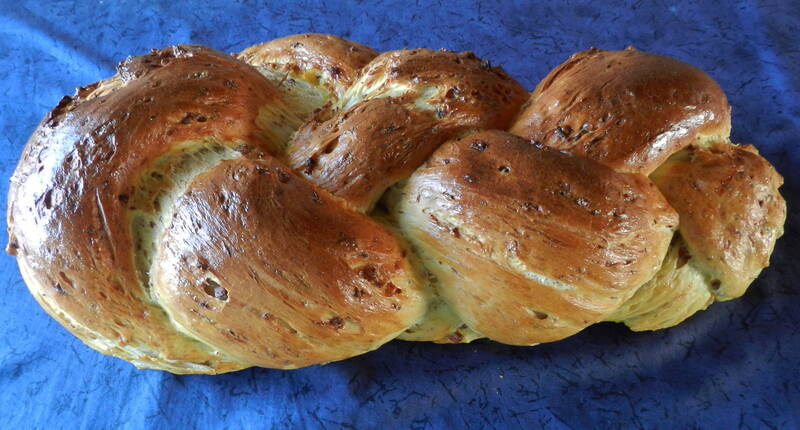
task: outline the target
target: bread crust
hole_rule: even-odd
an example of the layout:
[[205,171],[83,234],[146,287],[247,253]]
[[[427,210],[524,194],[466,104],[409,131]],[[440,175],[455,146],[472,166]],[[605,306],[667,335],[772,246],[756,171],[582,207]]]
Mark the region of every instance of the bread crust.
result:
[[178,331],[151,297],[148,282],[136,269],[134,256],[137,245],[131,232],[130,215],[133,210],[153,211],[153,207],[133,207],[143,171],[176,143],[211,137],[232,146],[245,141],[265,152],[278,151],[276,129],[263,127],[259,114],[262,106],[280,103],[281,94],[254,69],[222,53],[204,47],[179,45],[122,61],[112,80],[79,89],[74,97],[67,97],[50,113],[30,139],[10,183],[8,220],[11,246],[24,269],[29,290],[62,323],[93,348],[124,358],[142,367],[162,368],[177,373],[218,373],[246,367],[223,352],[200,343]]
[[179,373],[221,373],[254,366],[293,368],[339,360],[369,351],[395,338],[456,344],[483,337],[522,346],[562,339],[600,320],[622,321],[637,331],[673,326],[714,301],[739,297],[767,264],[786,217],[786,206],[778,191],[783,179],[753,148],[730,143],[730,109],[720,87],[704,72],[676,60],[636,51],[583,51],[555,69],[530,95],[500,68],[469,53],[415,49],[378,53],[362,45],[329,35],[309,34],[276,39],[231,56],[201,46],[179,45],[124,60],[112,78],[84,87],[65,99],[42,121],[25,148],[8,192],[9,253],[16,255],[24,281],[44,310],[91,347],[144,367]]
[[177,324],[201,340],[250,365],[275,368],[294,368],[339,360],[370,351],[389,341],[419,320],[425,311],[428,293],[405,258],[407,252],[391,232],[367,216],[351,210],[322,190],[305,181],[272,157],[266,156],[259,159],[241,158],[224,162],[198,176],[174,205],[175,216],[161,238],[153,276],[158,299]]
[[349,86],[359,75],[362,68],[378,55],[378,52],[364,45],[332,35],[310,33],[287,36],[252,46],[236,55],[239,59],[260,69],[262,73],[275,71],[282,81],[284,76],[322,84],[330,93],[332,97],[341,97]]
[[680,230],[692,260],[704,273],[711,292],[717,300],[727,300],[739,297],[767,265],[776,241],[783,233],[783,227],[786,217],[786,203],[777,190],[784,180],[767,161],[759,155],[754,147],[714,144],[708,147],[690,146],[664,163],[651,177],[680,215]]
[[565,62],[551,71],[536,87],[511,129],[513,133],[549,146],[594,159],[619,171],[649,174],[671,155],[682,148],[699,140],[726,140],[730,133],[730,107],[719,85],[703,71],[675,59],[642,52],[631,48],[620,51],[608,51],[593,48],[573,55]]
[[427,266],[437,278],[437,287],[470,327],[489,338],[511,344],[528,345],[561,339],[603,319],[654,275],[660,265],[677,222],[677,215],[651,182],[639,175],[621,174],[590,160],[553,150],[504,132],[486,130],[445,144],[403,186],[391,205],[398,224],[424,257]]

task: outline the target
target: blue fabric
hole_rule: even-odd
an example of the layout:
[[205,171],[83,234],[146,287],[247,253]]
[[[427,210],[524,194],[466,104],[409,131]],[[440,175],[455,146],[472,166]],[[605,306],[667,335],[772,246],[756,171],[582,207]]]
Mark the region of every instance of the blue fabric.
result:
[[[126,56],[181,42],[204,44],[231,52],[280,36],[307,31],[338,34],[384,51],[408,46],[470,50],[499,64],[530,89],[552,68],[576,51],[593,46],[616,50],[632,44],[641,49],[674,56],[708,71],[725,89],[733,108],[733,136],[736,141],[755,144],[787,179],[782,191],[791,208],[785,236],[779,241],[772,263],[742,299],[713,306],[678,327],[654,333],[632,333],[621,325],[600,324],[564,341],[530,348],[506,346],[486,341],[454,346],[393,342],[375,352],[342,362],[295,371],[251,369],[223,376],[177,376],[155,371],[139,371],[123,361],[91,351],[45,314],[28,293],[12,257],[0,256],[0,429],[127,428],[501,428],[800,428],[800,300],[798,282],[800,175],[800,3],[795,1],[693,2],[640,2],[613,5],[602,2],[510,2],[411,4],[402,1],[344,2],[307,0],[269,5],[208,0],[180,3],[171,1],[144,7],[140,3],[5,1],[0,10],[0,193],[5,197],[9,179],[25,141],[45,113],[74,88],[112,75],[115,63]],[[1,228],[0,242],[6,243],[6,231]]]

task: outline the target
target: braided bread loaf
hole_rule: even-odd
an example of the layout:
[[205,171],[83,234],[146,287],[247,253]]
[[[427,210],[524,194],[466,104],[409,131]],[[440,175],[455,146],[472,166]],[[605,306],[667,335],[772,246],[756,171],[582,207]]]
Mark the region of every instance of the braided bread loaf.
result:
[[514,345],[531,345],[565,338],[598,321],[622,321],[636,331],[673,326],[714,301],[739,297],[765,266],[785,220],[785,203],[777,191],[783,180],[753,147],[732,145],[729,139],[730,110],[722,90],[704,72],[678,61],[633,50],[580,52],[550,73],[530,94],[499,68],[468,53],[419,49],[377,53],[367,47],[332,36],[307,34],[277,39],[231,56],[200,46],[179,45],[122,61],[114,77],[82,88],[60,102],[33,133],[13,177],[9,194],[9,253],[14,254],[31,293],[51,316],[91,347],[141,366],[179,373],[222,373],[251,366],[294,368],[343,359],[370,351],[393,339],[459,343],[483,337]]

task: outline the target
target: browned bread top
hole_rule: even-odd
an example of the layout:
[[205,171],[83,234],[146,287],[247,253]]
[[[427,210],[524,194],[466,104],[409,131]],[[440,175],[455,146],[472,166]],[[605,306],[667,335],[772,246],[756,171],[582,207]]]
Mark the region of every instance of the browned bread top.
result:
[[676,60],[632,50],[581,52],[555,68],[530,95],[507,73],[470,53],[416,49],[383,53],[330,35],[293,35],[252,47],[234,57],[204,47],[179,45],[122,61],[114,77],[85,87],[63,101],[40,123],[23,152],[9,190],[9,252],[15,255],[30,291],[48,313],[93,348],[145,367],[180,373],[220,373],[252,366],[293,368],[343,359],[372,350],[394,338],[464,343],[482,336],[510,344],[528,345],[564,338],[600,320],[623,321],[637,331],[673,326],[714,301],[739,297],[767,263],[786,216],[779,175],[753,148],[730,143],[730,109],[721,88],[704,72]]
[[649,174],[674,152],[698,140],[726,140],[730,132],[730,107],[724,94],[716,82],[703,71],[677,60],[628,48],[622,51],[592,49],[575,54],[547,75],[536,88],[511,129],[512,133],[561,149],[588,157],[621,171]]

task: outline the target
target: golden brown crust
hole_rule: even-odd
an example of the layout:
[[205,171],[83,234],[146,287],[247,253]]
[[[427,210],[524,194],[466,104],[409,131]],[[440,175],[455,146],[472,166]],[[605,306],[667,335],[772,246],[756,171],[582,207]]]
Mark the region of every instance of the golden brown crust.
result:
[[382,98],[366,101],[345,112],[326,121],[314,117],[302,126],[290,144],[287,153],[287,164],[311,181],[340,198],[356,210],[366,212],[390,185],[408,176],[425,160],[441,141],[440,133],[432,114],[408,109],[396,99]]
[[[313,34],[287,37],[249,48],[235,58],[204,47],[180,45],[123,61],[114,77],[79,89],[75,97],[67,97],[48,115],[28,142],[9,189],[9,252],[17,256],[23,279],[42,308],[91,347],[146,367],[181,373],[220,373],[252,366],[292,368],[342,359],[374,349],[393,338],[459,343],[485,336],[511,344],[532,344],[564,338],[599,320],[623,321],[636,331],[675,325],[715,299],[737,298],[766,265],[787,214],[777,190],[783,180],[753,148],[728,145],[729,107],[719,87],[704,73],[679,61],[635,51],[582,51],[553,71],[530,96],[502,70],[468,53],[419,49],[381,53],[333,36]],[[672,237],[680,213],[680,235]],[[530,140],[500,131],[508,128]]]
[[346,208],[323,191],[294,175],[292,171],[270,157],[259,160],[239,159],[225,162],[198,176],[174,206],[175,216],[163,235],[154,275],[159,300],[178,324],[197,337],[243,362],[262,367],[293,368],[339,360],[372,350],[395,337],[418,320],[426,307],[426,295],[405,258],[406,252],[390,232],[368,217]]
[[340,97],[351,83],[358,77],[360,69],[372,60],[378,53],[372,49],[361,44],[330,35],[320,34],[299,34],[280,38],[247,48],[237,56],[241,60],[263,70],[274,70],[280,75],[316,83],[322,83],[333,96]]
[[[681,267],[669,268],[669,258],[659,274],[612,317],[638,330],[661,328],[675,324],[708,305],[708,296],[723,299],[739,297],[766,264],[785,218],[785,205],[777,192],[780,182],[767,162],[755,156],[717,157],[714,163],[703,157],[686,159],[696,151],[724,153],[741,151],[732,146],[726,149],[730,127],[730,108],[719,86],[702,71],[676,60],[640,52],[630,48],[624,51],[605,51],[593,49],[576,54],[554,70],[539,84],[511,130],[516,133],[554,147],[597,160],[617,170],[653,174],[653,179],[680,213],[683,255]],[[723,175],[742,175],[749,171],[751,181],[760,185],[737,183],[735,191],[709,197],[688,185],[692,180],[695,186],[707,182],[731,182]],[[759,195],[774,203],[766,208],[754,208]],[[661,173],[668,171],[670,180]]]
[[784,180],[764,158],[751,146],[742,147],[725,144],[714,144],[706,148],[691,146],[671,158],[652,175],[652,179],[680,215],[680,232],[687,245],[689,253],[704,272],[715,297],[721,301],[741,296],[749,285],[767,265],[776,241],[782,235],[786,214],[786,203],[777,190]]
[[504,128],[509,125],[527,96],[525,89],[501,68],[492,66],[487,60],[482,60],[470,52],[457,52],[442,50],[415,49],[391,51],[381,54],[363,68],[360,78],[348,89],[346,104],[352,105],[368,98],[408,96],[420,108],[434,111],[436,117],[444,122],[461,129],[484,128]]
[[400,226],[415,245],[438,280],[438,288],[470,328],[493,339],[510,344],[533,344],[564,338],[607,316],[655,273],[666,251],[677,217],[653,184],[638,175],[619,174],[597,163],[538,146],[508,133],[496,131],[478,133],[443,145],[409,180],[390,204]]
[[473,128],[505,129],[527,96],[522,87],[498,67],[492,67],[472,54],[419,49],[394,51],[380,55],[366,67],[362,76],[348,91],[346,97],[332,109],[342,109],[338,113],[325,110],[319,112],[300,129],[287,150],[288,164],[311,181],[341,198],[357,210],[368,211],[390,185],[409,176],[441,143],[453,136]]
[[715,81],[701,70],[674,59],[642,52],[631,48],[621,51],[608,51],[592,49],[575,54],[548,74],[535,89],[511,129],[513,133],[549,146],[594,159],[619,171],[649,174],[673,153],[698,140],[726,140],[730,132],[730,108],[724,94]]
[[189,367],[182,370],[220,372],[244,367],[218,351],[213,351],[176,331],[158,306],[150,303],[148,290],[141,284],[134,266],[134,245],[128,219],[139,176],[146,166],[178,142],[211,136],[225,142],[244,141],[269,152],[279,147],[259,125],[259,108],[275,102],[280,94],[253,69],[217,51],[195,46],[176,46],[122,62],[118,69],[119,84],[106,95],[90,96],[95,85],[80,90],[74,98],[67,98],[47,117],[30,140],[11,182],[9,217],[10,235],[20,261],[29,268],[29,287],[33,295],[71,318],[74,327],[86,327],[95,334],[82,340],[103,351],[180,372],[184,361]]

